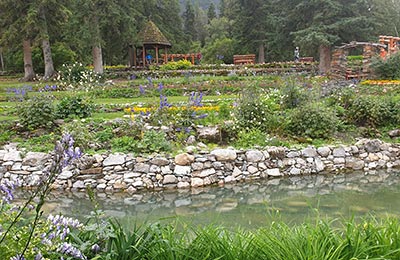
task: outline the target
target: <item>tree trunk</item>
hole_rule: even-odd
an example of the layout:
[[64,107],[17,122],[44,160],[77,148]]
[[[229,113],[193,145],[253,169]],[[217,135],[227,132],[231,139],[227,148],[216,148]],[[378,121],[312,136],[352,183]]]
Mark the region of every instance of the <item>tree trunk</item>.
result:
[[94,46],[92,49],[93,58],[93,62],[94,70],[96,73],[102,74],[103,72],[103,66],[102,55],[102,51],[101,46]]
[[262,63],[261,64],[265,63],[265,50],[264,43],[261,42],[259,45],[259,52],[258,63]]
[[326,74],[330,71],[331,59],[331,50],[330,46],[322,45],[320,45],[319,48],[319,59],[320,57],[319,66],[319,70],[320,74]]
[[25,39],[23,42],[23,48],[24,68],[24,76],[23,80],[26,81],[30,81],[34,80],[35,76],[35,74],[33,68],[32,56],[31,43],[29,39]]
[[0,49],[0,60],[2,71],[5,71],[4,61],[3,56],[3,52],[1,47]]
[[53,76],[55,72],[53,63],[50,45],[50,43],[48,39],[43,39],[42,42],[42,47],[44,59],[45,70],[44,75],[44,79],[48,79],[52,77]]

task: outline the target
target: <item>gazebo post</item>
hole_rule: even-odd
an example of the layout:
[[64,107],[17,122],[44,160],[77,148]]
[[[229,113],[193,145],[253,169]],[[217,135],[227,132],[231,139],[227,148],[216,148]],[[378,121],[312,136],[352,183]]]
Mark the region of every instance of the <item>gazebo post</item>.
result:
[[168,63],[168,52],[166,47],[164,47],[164,54],[165,52],[164,60],[164,64]]
[[146,53],[145,45],[143,45],[142,50],[142,59],[143,67],[147,66],[146,65],[146,61],[145,56],[146,58],[146,54],[145,51]]
[[155,47],[156,57],[156,64],[159,65],[159,59],[158,54],[159,56],[158,50],[158,46]]
[[133,64],[136,69],[137,67],[137,48],[136,47],[132,48],[134,49],[133,53],[134,59],[134,64]]

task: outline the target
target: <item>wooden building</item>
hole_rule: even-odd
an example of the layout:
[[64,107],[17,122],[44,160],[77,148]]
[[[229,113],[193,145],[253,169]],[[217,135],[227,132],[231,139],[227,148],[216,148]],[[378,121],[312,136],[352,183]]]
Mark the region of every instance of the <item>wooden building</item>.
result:
[[[142,67],[146,67],[152,64],[158,65],[162,63],[167,63],[167,58],[168,50],[172,45],[156,25],[155,23],[149,20],[145,25],[138,35],[139,40],[135,45],[133,51],[133,64],[132,64],[135,68]],[[160,51],[164,52],[163,59],[160,59]],[[154,57],[150,54],[150,50],[154,50]]]

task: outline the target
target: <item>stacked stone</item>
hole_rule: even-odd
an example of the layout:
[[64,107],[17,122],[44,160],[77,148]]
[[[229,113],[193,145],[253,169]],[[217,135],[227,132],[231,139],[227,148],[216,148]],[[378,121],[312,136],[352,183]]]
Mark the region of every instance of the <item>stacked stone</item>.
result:
[[[264,150],[251,150],[217,149],[210,152],[202,151],[194,154],[193,149],[186,153],[179,154],[174,157],[135,157],[131,154],[98,154],[91,156],[85,155],[77,165],[69,166],[58,176],[54,185],[54,189],[83,190],[88,186],[101,191],[110,192],[123,190],[133,193],[145,189],[179,189],[201,187],[216,184],[223,185],[236,182],[285,176],[296,176],[325,173],[355,171],[369,171],[390,168],[400,168],[400,145],[385,143],[379,140],[362,139],[354,145],[333,147],[329,146],[316,148],[312,146],[299,150],[282,147],[270,147]],[[49,154],[28,152],[24,157],[15,147],[7,146],[0,152],[0,179],[17,180],[24,186],[34,186],[38,184],[43,173],[52,161]]]
[[346,77],[347,58],[346,56],[348,52],[344,49],[339,49],[339,48],[334,50],[332,54],[331,69],[331,76],[336,79],[345,79]]

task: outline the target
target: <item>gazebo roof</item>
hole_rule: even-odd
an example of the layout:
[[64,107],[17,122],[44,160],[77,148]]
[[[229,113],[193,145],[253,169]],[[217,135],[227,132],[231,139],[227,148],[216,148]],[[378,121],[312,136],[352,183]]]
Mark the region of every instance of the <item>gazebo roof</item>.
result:
[[145,25],[143,29],[139,32],[138,36],[139,40],[139,45],[155,45],[171,47],[171,43],[168,40],[163,34],[160,30],[155,24],[155,23],[149,20]]

